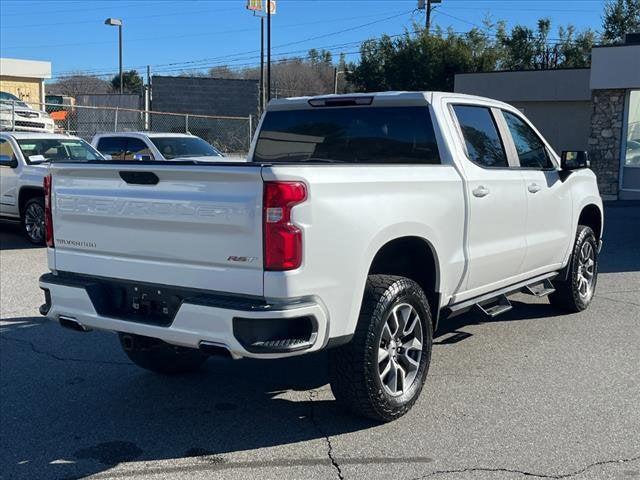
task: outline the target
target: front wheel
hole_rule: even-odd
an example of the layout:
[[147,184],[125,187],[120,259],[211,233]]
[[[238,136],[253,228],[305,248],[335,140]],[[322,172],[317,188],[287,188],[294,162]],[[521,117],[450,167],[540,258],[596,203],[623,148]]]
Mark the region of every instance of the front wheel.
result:
[[43,245],[45,240],[45,216],[44,199],[41,197],[35,197],[28,200],[24,207],[22,214],[22,223],[23,231],[27,239],[32,243],[36,245]]
[[432,325],[428,301],[423,291],[417,283],[404,277],[384,275],[370,275],[366,284],[362,307],[354,336],[349,344],[329,351],[329,371],[331,387],[337,401],[355,413],[378,421],[387,422],[400,417],[410,410],[421,392],[429,367],[432,345]]
[[163,341],[138,335],[119,333],[119,337],[121,345],[125,353],[131,361],[140,367],[157,373],[166,374],[177,374],[193,372],[199,369],[209,356],[195,349],[188,348],[171,345]]
[[587,226],[579,225],[574,248],[569,262],[567,279],[563,281],[554,281],[555,292],[549,295],[549,300],[552,305],[566,311],[575,313],[585,310],[591,302],[595,292],[598,270],[598,242],[592,229]]

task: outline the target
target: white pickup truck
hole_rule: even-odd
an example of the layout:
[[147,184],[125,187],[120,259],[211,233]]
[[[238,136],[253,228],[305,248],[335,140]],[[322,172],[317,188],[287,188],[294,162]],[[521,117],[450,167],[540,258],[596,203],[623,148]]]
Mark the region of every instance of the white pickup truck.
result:
[[61,160],[69,161],[104,160],[102,156],[81,138],[57,133],[22,132],[0,132],[0,218],[21,221],[23,233],[30,242],[39,245],[44,245],[44,202],[43,179],[47,174],[49,162]]
[[337,400],[358,413],[384,422],[400,417],[414,404],[423,386],[430,361],[433,334],[439,322],[474,307],[493,317],[510,309],[508,294],[523,291],[548,299],[564,311],[577,312],[587,308],[595,291],[604,212],[594,173],[587,168],[586,152],[564,152],[561,159],[518,109],[493,100],[447,93],[385,93],[272,100],[263,116],[246,164],[203,164],[195,161],[54,163],[45,182],[47,197],[46,224],[50,273],[39,279],[46,298],[40,312],[67,327],[82,331],[97,329],[117,332],[127,355],[138,365],[156,372],[175,373],[197,369],[211,354],[268,359],[328,350],[331,387]]

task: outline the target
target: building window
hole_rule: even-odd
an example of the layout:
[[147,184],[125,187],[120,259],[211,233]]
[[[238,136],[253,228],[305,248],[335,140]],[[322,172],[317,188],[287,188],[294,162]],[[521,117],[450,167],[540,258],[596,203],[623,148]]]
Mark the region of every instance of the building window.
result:
[[624,162],[624,167],[640,167],[640,90],[632,90],[629,95],[629,99],[626,122],[627,127],[626,132],[626,143]]

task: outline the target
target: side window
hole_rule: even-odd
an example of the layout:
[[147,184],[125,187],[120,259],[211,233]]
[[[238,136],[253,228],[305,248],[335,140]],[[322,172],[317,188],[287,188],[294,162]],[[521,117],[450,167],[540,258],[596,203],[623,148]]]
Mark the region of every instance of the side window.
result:
[[9,142],[4,139],[0,139],[0,166],[13,166],[12,164],[15,162],[16,158],[15,154]]
[[504,117],[514,142],[517,153],[519,158],[520,166],[524,168],[534,168],[538,169],[553,168],[554,166],[550,158],[544,143],[534,131],[519,117],[509,112],[503,111]]
[[470,159],[475,163],[484,167],[508,167],[507,156],[490,109],[485,107],[456,105],[453,109],[460,125]]
[[96,147],[98,151],[105,155],[110,155],[113,160],[124,160],[124,156],[125,150],[124,146],[125,140],[123,137],[104,137],[99,139]]
[[137,138],[127,138],[127,144],[125,154],[125,160],[135,160],[134,156],[138,154],[143,155],[151,156],[152,155],[148,147],[145,142]]

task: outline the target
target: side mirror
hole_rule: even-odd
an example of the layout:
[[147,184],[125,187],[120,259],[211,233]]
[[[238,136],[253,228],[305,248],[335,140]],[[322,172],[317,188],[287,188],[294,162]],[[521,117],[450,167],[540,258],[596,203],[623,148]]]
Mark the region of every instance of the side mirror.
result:
[[590,167],[590,163],[589,156],[587,151],[563,151],[561,157],[561,166],[562,170],[570,171],[573,170],[588,168]]
[[0,155],[0,166],[7,166],[11,168],[15,168],[18,166],[18,162],[16,158],[8,155]]

